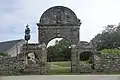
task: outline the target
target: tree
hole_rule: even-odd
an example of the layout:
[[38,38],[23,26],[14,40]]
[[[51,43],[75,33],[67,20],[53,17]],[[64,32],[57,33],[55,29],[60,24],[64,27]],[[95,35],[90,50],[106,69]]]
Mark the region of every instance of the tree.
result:
[[101,34],[97,34],[91,41],[93,43],[97,50],[107,49],[116,48],[120,46],[120,23],[117,27],[114,25],[107,25],[104,30],[103,30]]
[[63,39],[59,41],[56,42],[58,43],[53,46],[48,47],[47,52],[48,50],[48,59],[54,61],[58,61],[62,60],[63,61],[72,59],[71,58],[71,49],[69,48],[70,44],[67,40]]

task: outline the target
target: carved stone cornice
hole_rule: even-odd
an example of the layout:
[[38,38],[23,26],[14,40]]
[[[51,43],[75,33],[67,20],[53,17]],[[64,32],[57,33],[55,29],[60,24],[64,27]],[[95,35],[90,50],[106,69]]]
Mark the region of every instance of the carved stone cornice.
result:
[[37,23],[37,26],[80,26],[82,24],[45,24]]

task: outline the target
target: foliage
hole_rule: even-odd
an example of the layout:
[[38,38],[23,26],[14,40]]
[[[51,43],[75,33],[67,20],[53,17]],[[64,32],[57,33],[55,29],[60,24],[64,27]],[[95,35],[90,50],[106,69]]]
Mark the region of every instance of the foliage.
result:
[[6,53],[2,53],[1,51],[0,56],[6,57],[4,56],[8,56],[7,55]]
[[110,49],[118,48],[120,45],[120,23],[118,26],[112,25],[107,25],[104,30],[103,30],[101,34],[97,34],[91,41],[94,45],[95,48],[96,46],[97,50]]
[[115,48],[116,49],[104,49],[100,52],[103,54],[120,54],[120,50]]
[[48,60],[51,61],[51,60],[54,61],[61,61],[70,60],[71,56],[71,49],[68,47],[70,46],[69,42],[64,39],[60,40],[62,41],[57,41],[55,45],[53,46],[48,47],[47,52],[48,50]]

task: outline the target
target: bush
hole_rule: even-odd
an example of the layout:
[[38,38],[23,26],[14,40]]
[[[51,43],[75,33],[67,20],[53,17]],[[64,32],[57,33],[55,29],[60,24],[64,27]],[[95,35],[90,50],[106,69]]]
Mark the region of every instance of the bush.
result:
[[8,55],[5,53],[0,53],[0,56],[4,57]]
[[103,54],[120,54],[120,50],[115,48],[116,49],[104,49],[100,52]]

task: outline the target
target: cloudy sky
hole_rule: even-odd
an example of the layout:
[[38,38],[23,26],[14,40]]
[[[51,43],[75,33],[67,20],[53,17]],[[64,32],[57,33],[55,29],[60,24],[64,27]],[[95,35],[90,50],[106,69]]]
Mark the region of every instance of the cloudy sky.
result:
[[30,42],[36,42],[38,41],[37,36],[37,30],[38,28],[36,24],[39,21],[40,17],[44,11],[51,7],[56,6],[64,6],[69,8],[73,10],[76,14],[79,19],[81,19],[82,23],[82,24],[80,27],[80,40],[90,41],[92,38],[103,30],[103,26],[105,26],[109,24],[115,24],[117,25],[120,21],[120,0],[0,0],[0,42],[2,41],[6,41],[11,40],[24,38],[24,31],[26,24],[30,24],[31,32],[31,38]]

